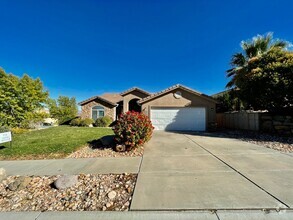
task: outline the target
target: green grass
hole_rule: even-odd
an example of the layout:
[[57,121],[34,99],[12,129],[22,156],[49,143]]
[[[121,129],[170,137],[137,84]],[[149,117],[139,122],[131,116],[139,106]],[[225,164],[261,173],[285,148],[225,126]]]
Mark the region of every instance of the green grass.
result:
[[54,127],[42,130],[31,131],[26,133],[13,135],[12,147],[8,144],[10,143],[0,144],[0,159],[30,159],[53,158],[61,158],[75,151],[81,147],[86,145],[90,141],[98,139],[106,135],[112,135],[113,133],[111,129],[107,128],[100,128],[78,127],[61,126],[57,127]]

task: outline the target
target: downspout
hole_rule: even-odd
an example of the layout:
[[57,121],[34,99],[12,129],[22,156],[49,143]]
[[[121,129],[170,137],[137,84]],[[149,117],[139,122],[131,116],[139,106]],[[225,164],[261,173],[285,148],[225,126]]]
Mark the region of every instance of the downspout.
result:
[[114,118],[113,118],[115,122],[117,119],[117,107],[120,105],[118,104],[115,105]]

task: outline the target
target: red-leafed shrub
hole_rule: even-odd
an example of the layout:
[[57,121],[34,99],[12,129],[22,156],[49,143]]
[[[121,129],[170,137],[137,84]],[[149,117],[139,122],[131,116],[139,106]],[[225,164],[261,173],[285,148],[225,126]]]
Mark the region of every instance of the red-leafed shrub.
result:
[[122,114],[118,120],[117,120],[116,124],[113,128],[115,135],[115,140],[117,144],[124,145],[126,146],[126,150],[130,150],[143,144],[150,140],[153,130],[154,129],[150,120],[147,116],[141,113],[135,112],[128,112],[123,114]]

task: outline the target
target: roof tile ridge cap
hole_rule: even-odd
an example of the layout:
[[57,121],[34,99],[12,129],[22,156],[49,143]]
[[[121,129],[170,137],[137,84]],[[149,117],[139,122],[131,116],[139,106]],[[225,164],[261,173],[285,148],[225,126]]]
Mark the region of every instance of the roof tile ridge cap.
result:
[[141,88],[137,87],[134,88],[141,91],[144,93],[151,95],[152,93],[149,92]]
[[135,90],[138,90],[146,94],[150,95],[153,93],[150,93],[147,91],[143,89],[136,86],[132,87],[130,89],[126,90],[123,92],[122,92],[118,94],[122,95]]
[[186,86],[182,86],[182,85],[180,86],[186,89],[197,93],[201,95],[205,95],[205,94],[196,90]]

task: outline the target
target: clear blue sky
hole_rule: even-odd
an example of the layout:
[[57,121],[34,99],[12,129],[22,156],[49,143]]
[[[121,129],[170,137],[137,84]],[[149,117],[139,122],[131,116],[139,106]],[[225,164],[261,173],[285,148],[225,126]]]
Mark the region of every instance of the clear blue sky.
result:
[[54,99],[59,95],[76,96],[78,101],[105,92],[120,92],[130,87],[135,86],[154,92],[178,83],[182,84],[208,94],[212,94],[223,90],[227,81],[224,71],[229,68],[230,55],[240,50],[240,41],[248,39],[258,34],[274,32],[274,37],[293,42],[293,1],[261,0],[232,0],[228,1],[222,0],[135,0],[131,1],[123,0],[78,0],[24,0],[20,1],[8,0],[0,0],[0,64],[6,71],[19,75],[26,73],[33,77],[40,77]]

